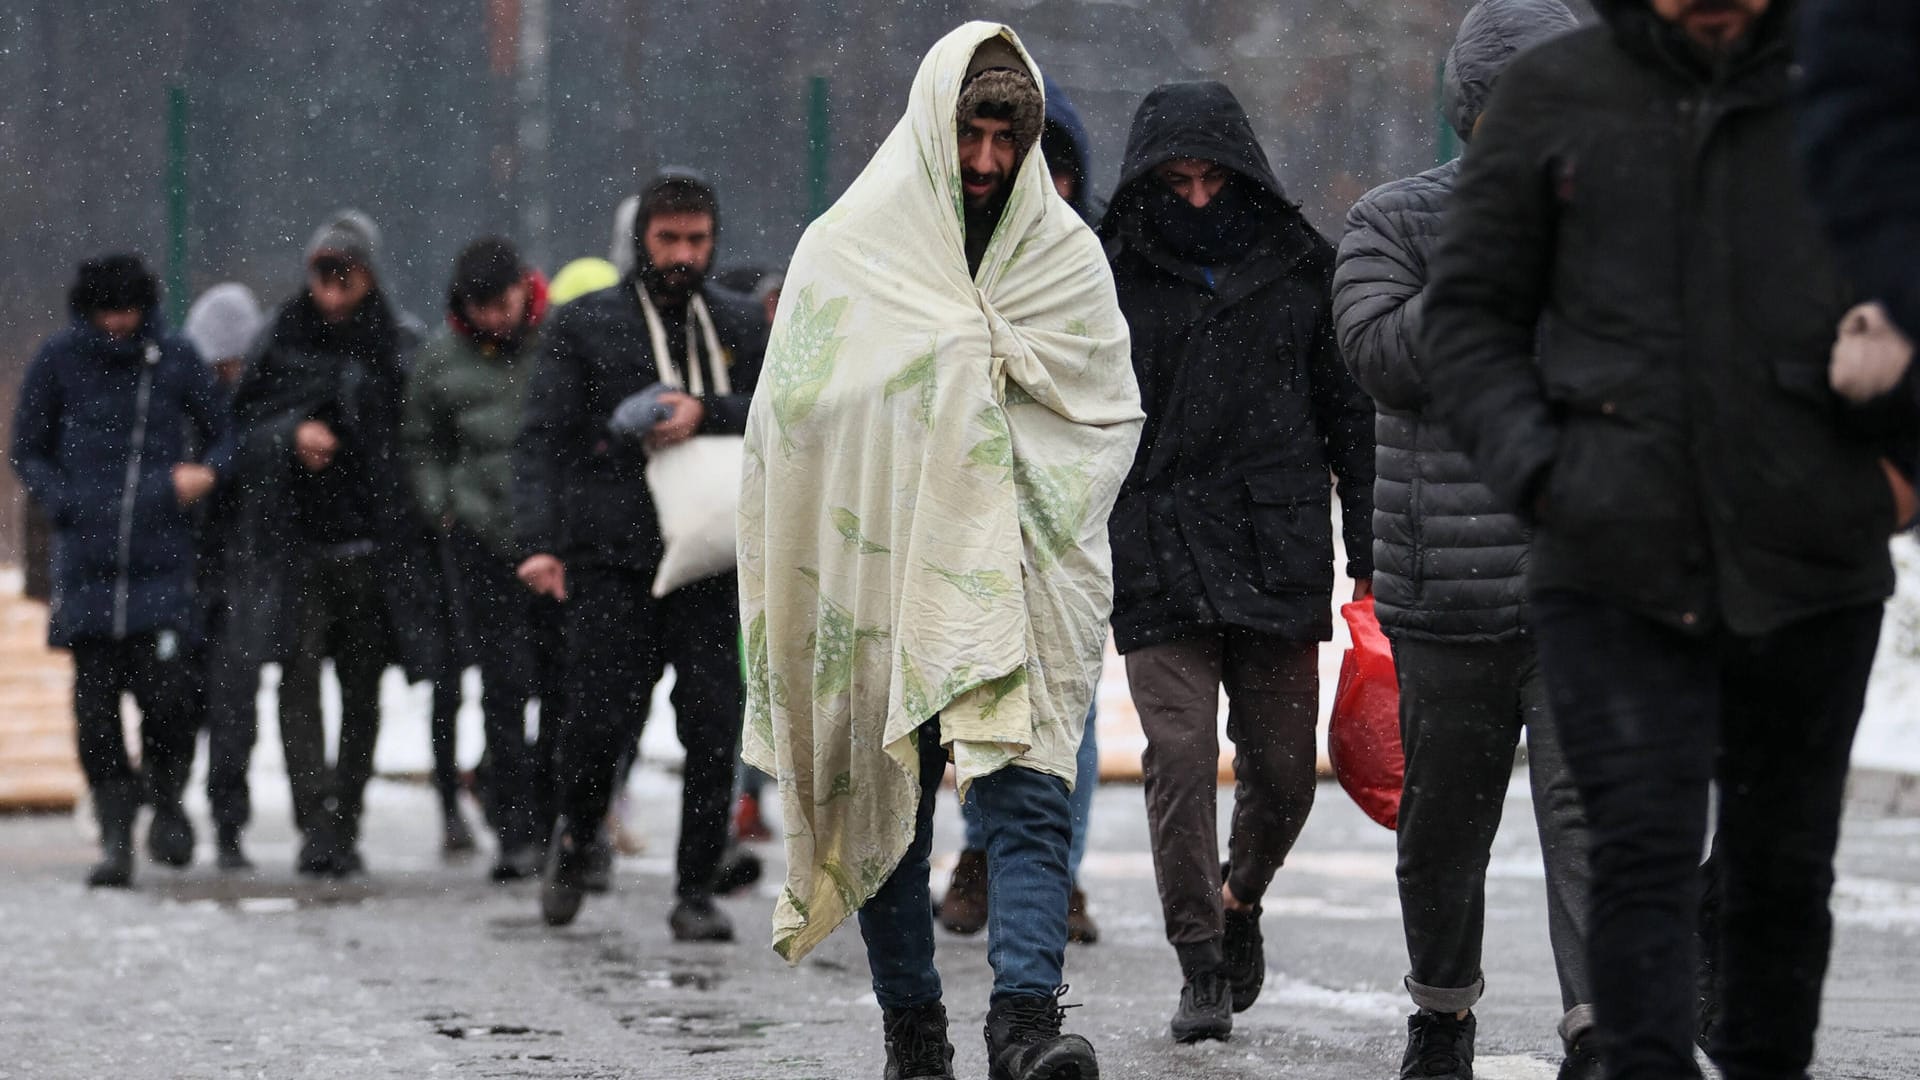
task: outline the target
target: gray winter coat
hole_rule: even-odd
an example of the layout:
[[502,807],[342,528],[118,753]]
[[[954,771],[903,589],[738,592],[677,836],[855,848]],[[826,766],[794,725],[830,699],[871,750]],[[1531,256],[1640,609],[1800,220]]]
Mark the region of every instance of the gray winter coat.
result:
[[[1376,611],[1384,630],[1391,636],[1458,642],[1494,642],[1524,634],[1528,530],[1477,477],[1475,468],[1437,419],[1426,416],[1427,392],[1414,363],[1429,261],[1460,163],[1456,160],[1416,176],[1388,183],[1367,194],[1350,210],[1334,276],[1334,311],[1341,352],[1351,372],[1376,404],[1376,471],[1373,521]],[[1469,137],[1502,66],[1522,48],[1577,26],[1573,17],[1558,0],[1483,0],[1467,14],[1446,65],[1444,92],[1450,120],[1463,140]]]

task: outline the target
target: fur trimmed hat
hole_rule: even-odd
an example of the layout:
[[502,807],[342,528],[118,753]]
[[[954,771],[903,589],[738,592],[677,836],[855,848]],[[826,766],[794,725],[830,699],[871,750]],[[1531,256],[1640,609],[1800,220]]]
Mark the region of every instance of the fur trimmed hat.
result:
[[990,67],[975,73],[963,84],[956,107],[956,124],[975,117],[1009,122],[1022,155],[1033,149],[1041,136],[1044,120],[1044,99],[1039,88],[1026,72],[1006,67]]

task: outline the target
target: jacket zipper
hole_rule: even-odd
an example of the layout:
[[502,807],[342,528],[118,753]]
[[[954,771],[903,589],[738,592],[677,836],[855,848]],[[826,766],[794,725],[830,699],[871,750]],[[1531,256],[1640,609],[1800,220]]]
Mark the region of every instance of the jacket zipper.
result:
[[121,503],[118,561],[115,591],[113,637],[123,639],[127,631],[130,588],[130,563],[134,523],[134,513],[143,454],[154,370],[160,358],[160,348],[150,341],[145,347],[136,399],[136,409]]

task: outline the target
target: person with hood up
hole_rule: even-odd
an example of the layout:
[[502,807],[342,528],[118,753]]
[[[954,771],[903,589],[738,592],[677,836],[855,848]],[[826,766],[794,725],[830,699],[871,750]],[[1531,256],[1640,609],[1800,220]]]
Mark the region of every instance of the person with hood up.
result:
[[[1350,211],[1335,270],[1334,313],[1345,360],[1377,408],[1373,595],[1380,624],[1392,643],[1399,686],[1405,774],[1397,827],[1402,918],[1411,967],[1404,983],[1414,1003],[1402,1078],[1470,1076],[1476,1022],[1472,1010],[1485,988],[1481,967],[1486,872],[1520,733],[1527,733],[1534,806],[1546,868],[1549,923],[1563,1006],[1564,1079],[1599,1077],[1599,1062],[1585,1034],[1593,1024],[1583,942],[1587,908],[1586,840],[1579,798],[1561,755],[1525,614],[1526,525],[1482,484],[1439,420],[1427,414],[1428,393],[1415,361],[1428,263],[1460,165],[1457,160],[1368,192]],[[1560,0],[1481,0],[1465,16],[1444,68],[1444,98],[1455,133],[1467,141],[1503,68],[1518,51],[1579,25]]]
[[[505,240],[489,236],[472,242],[457,255],[449,288],[446,328],[416,353],[404,396],[400,451],[421,516],[439,530],[453,615],[474,645],[481,676],[490,814],[500,838],[491,878],[502,882],[535,876],[540,863],[540,816],[536,802],[537,765],[527,743],[524,712],[539,687],[533,634],[532,598],[518,580],[511,497],[513,444],[519,432],[547,302],[545,278],[524,266],[516,249]],[[543,724],[556,723],[542,700]]]
[[[1154,859],[1168,940],[1179,956],[1184,983],[1171,1031],[1179,1042],[1228,1038],[1234,1013],[1252,1005],[1266,975],[1260,901],[1304,825],[1317,786],[1318,643],[1330,639],[1334,547],[1331,532],[1330,473],[1338,479],[1348,565],[1359,599],[1369,589],[1373,466],[1372,406],[1341,363],[1329,305],[1334,249],[1286,198],[1241,106],[1226,86],[1207,82],[1165,85],[1149,93],[1135,114],[1119,186],[1100,227],[1132,338],[1132,354],[1147,417],[1141,445],[1111,520],[1116,588],[1113,628],[1147,740],[1143,766]],[[1226,726],[1237,756],[1233,819],[1224,868],[1216,837],[1218,697],[1223,685],[1231,704]]]
[[774,948],[796,964],[847,918],[857,916],[880,1006],[889,1077],[953,1077],[953,1052],[935,953],[928,875],[935,797],[950,760],[963,798],[975,799],[987,830],[992,986],[984,1033],[992,1080],[1092,1080],[1100,1073],[1091,1043],[1061,1030],[1069,887],[1070,799],[1084,720],[1098,679],[1112,584],[1104,523],[1139,436],[1138,394],[1126,357],[1127,332],[1095,237],[1053,189],[1037,147],[1045,107],[1038,70],[1007,26],[973,21],[946,35],[921,62],[903,118],[841,199],[806,231],[790,265],[763,386],[751,413],[739,519],[742,618],[746,626],[747,760],[779,780],[789,873],[774,915]]
[[[306,247],[306,287],[277,310],[262,333],[235,394],[236,450],[228,658],[250,686],[262,662],[280,662],[279,722],[301,843],[296,869],[310,876],[348,876],[364,870],[358,847],[362,813],[379,727],[379,683],[393,647],[388,596],[398,563],[394,534],[412,530],[395,455],[405,357],[421,339],[419,324],[389,302],[378,277],[379,230],[363,213],[343,210],[320,225]],[[329,766],[321,707],[320,668],[332,658],[341,701],[337,753]]]
[[[248,870],[253,865],[243,852],[241,837],[252,812],[247,774],[257,734],[256,684],[239,677],[235,666],[222,662],[219,643],[227,639],[226,620],[230,605],[225,564],[233,484],[223,483],[196,507],[195,522],[198,595],[206,642],[199,653],[198,689],[203,724],[208,734],[207,791],[216,833],[217,860],[221,870]],[[233,393],[265,319],[253,292],[244,284],[229,282],[210,287],[189,308],[183,331],[214,375],[223,415],[230,414]]]
[[729,570],[655,598],[651,590],[664,548],[645,473],[648,452],[703,434],[741,433],[765,346],[765,328],[752,305],[720,297],[704,281],[713,261],[720,216],[715,191],[699,173],[675,167],[661,172],[643,188],[630,237],[637,263],[616,286],[578,298],[557,312],[546,329],[514,454],[514,509],[520,580],[539,593],[565,602],[569,711],[560,724],[558,813],[544,874],[541,913],[551,926],[572,923],[602,861],[604,825],[635,724],[651,686],[650,656],[662,655],[677,672],[673,701],[685,758],[672,932],[678,941],[731,941],[733,925],[713,899],[727,834],[738,747],[741,700],[735,575]]
[[1833,924],[1828,905],[1852,744],[1894,576],[1886,538],[1913,515],[1910,487],[1887,462],[1915,433],[1914,400],[1898,391],[1855,404],[1829,386],[1828,361],[1854,296],[1829,249],[1795,167],[1791,0],[1597,0],[1600,24],[1560,36],[1517,57],[1502,74],[1462,164],[1432,265],[1416,359],[1433,404],[1489,488],[1532,523],[1527,606],[1561,744],[1588,818],[1592,883],[1587,949],[1599,1052],[1609,1078],[1695,1078],[1696,938],[1710,782],[1717,780],[1717,1019],[1704,1042],[1725,1077],[1805,1077],[1812,1055]]
[[[1087,132],[1077,111],[1056,83],[1044,86],[1046,101],[1040,147],[1054,189],[1085,222],[1097,221],[1089,185],[1090,170]],[[1080,871],[1086,852],[1093,798],[1100,780],[1096,713],[1089,709],[1076,762],[1076,778],[1072,793],[1072,838],[1068,867],[1072,882],[1069,903],[1069,941],[1090,945],[1098,941],[1099,931],[1080,883]],[[966,935],[982,931],[988,922],[988,901],[985,828],[982,816],[973,802],[963,802],[964,844],[939,907],[940,923],[951,932]]]
[[[180,868],[192,862],[194,834],[181,801],[197,738],[190,654],[199,637],[191,508],[209,496],[226,466],[228,427],[212,377],[187,339],[168,332],[159,313],[158,285],[137,256],[118,254],[84,262],[68,297],[72,322],[43,344],[24,377],[13,423],[10,459],[25,489],[48,513],[54,529],[49,645],[72,651],[77,749],[100,829],[101,861],[88,873],[89,886],[126,887],[132,883],[135,818],[143,802],[154,808],[146,843],[154,861]],[[137,770],[127,756],[119,702],[130,691],[140,711],[141,765]]]

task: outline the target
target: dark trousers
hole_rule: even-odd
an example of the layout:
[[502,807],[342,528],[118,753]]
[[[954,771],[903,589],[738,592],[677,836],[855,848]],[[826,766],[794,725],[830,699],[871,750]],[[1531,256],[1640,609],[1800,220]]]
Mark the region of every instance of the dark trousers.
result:
[[1811,1059],[1831,938],[1830,895],[1848,763],[1882,619],[1879,604],[1816,615],[1762,636],[1690,636],[1590,597],[1553,591],[1535,597],[1533,620],[1564,748],[1588,814],[1593,875],[1589,951],[1602,1052],[1613,1080],[1699,1077],[1692,1055],[1701,853],[1707,817],[1709,781],[1717,777],[1721,791],[1716,859],[1721,897],[1717,975],[1723,1008],[1708,1049],[1727,1080],[1801,1080]]
[[1545,865],[1549,930],[1562,997],[1561,1035],[1571,1043],[1592,1027],[1592,999],[1585,958],[1589,873],[1585,816],[1554,725],[1532,640],[1473,644],[1408,639],[1394,639],[1405,769],[1397,832],[1399,890],[1410,965],[1406,985],[1417,1007],[1450,1014],[1472,1008],[1485,989],[1481,969],[1485,906],[1485,877],[1522,729],[1527,737],[1534,811]]
[[558,811],[557,758],[560,732],[567,709],[567,666],[565,635],[565,605],[550,598],[533,596],[528,611],[533,695],[538,699],[538,734],[531,746],[529,768],[536,842],[543,843],[552,835]]
[[1129,683],[1147,742],[1142,764],[1152,848],[1167,937],[1187,973],[1219,963],[1223,924],[1220,859],[1216,823],[1219,693],[1224,685],[1229,701],[1227,732],[1235,751],[1234,807],[1228,844],[1228,881],[1237,899],[1257,906],[1305,824],[1316,790],[1318,688],[1317,645],[1231,628],[1215,633],[1138,649],[1126,656]]
[[568,568],[567,634],[570,672],[567,713],[560,732],[561,811],[575,839],[596,838],[615,794],[621,757],[627,745],[636,686],[645,677],[649,652],[655,646],[677,673],[671,699],[677,716],[677,733],[684,750],[681,828],[677,854],[678,894],[683,897],[707,896],[725,846],[743,709],[738,647],[737,582],[730,573],[689,585],[657,601],[650,596],[651,575],[610,568]]
[[526,738],[526,709],[535,692],[535,656],[530,593],[516,577],[514,561],[491,550],[473,534],[457,528],[447,539],[452,565],[456,612],[463,617],[479,663],[482,683],[481,706],[489,771],[490,803],[504,845],[533,844],[537,835],[533,750]]
[[223,625],[218,625],[212,638],[203,650],[199,686],[203,724],[207,731],[208,751],[207,792],[214,824],[224,830],[240,830],[250,822],[251,810],[248,770],[257,735],[258,665],[242,662]]
[[[130,804],[146,800],[159,804],[178,801],[192,767],[197,738],[191,657],[182,652],[177,633],[169,632],[137,634],[124,639],[88,638],[73,643],[74,681],[73,697],[78,755],[84,775],[97,798],[117,799]],[[130,691],[140,711],[141,768],[136,770],[127,753],[122,725],[121,694]]]
[[[1052,996],[1062,981],[1071,877],[1067,867],[1073,820],[1066,782],[1060,778],[1015,765],[979,778],[970,786],[968,803],[977,807],[987,834],[989,960],[994,973],[992,997]],[[933,919],[929,883],[934,805],[948,761],[937,718],[918,728],[920,788],[914,839],[889,878],[857,913],[876,997],[884,1009],[903,1009],[933,1003],[941,999],[941,983],[934,961]]]
[[[287,601],[294,605],[295,642],[290,654],[283,659],[279,699],[279,719],[297,826],[304,832],[329,823],[339,826],[348,841],[356,839],[366,786],[371,777],[379,724],[379,683],[386,664],[382,591],[373,557],[310,560]],[[321,705],[321,661],[331,657],[340,689],[341,722],[334,764],[328,765]]]

